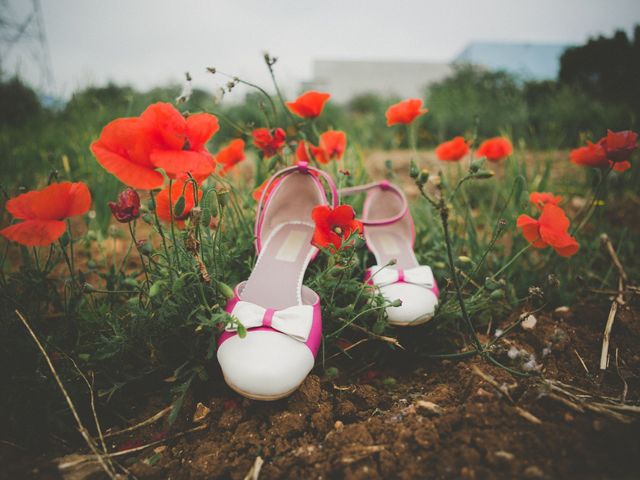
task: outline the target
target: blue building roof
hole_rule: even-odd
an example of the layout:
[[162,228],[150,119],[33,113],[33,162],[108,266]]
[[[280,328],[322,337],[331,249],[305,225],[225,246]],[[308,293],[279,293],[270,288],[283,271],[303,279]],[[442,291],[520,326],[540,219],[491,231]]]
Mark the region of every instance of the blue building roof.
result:
[[572,45],[550,44],[511,43],[488,42],[472,42],[455,58],[453,63],[469,63],[482,66],[491,70],[503,70],[528,80],[548,80],[557,78],[560,65],[559,60],[565,49]]

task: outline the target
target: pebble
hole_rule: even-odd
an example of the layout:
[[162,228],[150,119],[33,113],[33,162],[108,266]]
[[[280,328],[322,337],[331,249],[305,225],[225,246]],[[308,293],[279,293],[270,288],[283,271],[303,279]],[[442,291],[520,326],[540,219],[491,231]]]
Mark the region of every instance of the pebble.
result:
[[528,315],[525,320],[522,321],[521,325],[524,330],[533,330],[535,327],[537,323],[537,318],[533,315]]
[[415,405],[421,410],[425,412],[430,416],[440,416],[443,412],[442,408],[438,405],[432,402],[424,400],[418,400]]
[[537,478],[543,478],[544,476],[544,472],[537,466],[533,465],[526,468],[523,473],[524,478],[536,479]]

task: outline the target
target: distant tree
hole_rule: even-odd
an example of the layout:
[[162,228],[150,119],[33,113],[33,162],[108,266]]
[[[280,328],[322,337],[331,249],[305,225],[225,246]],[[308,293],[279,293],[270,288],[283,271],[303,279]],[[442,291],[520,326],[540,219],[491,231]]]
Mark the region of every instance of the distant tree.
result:
[[585,45],[567,49],[561,58],[559,81],[564,84],[580,88],[595,97],[607,101],[623,103],[634,109],[636,113],[640,112],[640,25],[635,26],[633,42],[629,40],[625,31],[617,30],[611,38],[602,36],[590,39]]
[[527,118],[526,104],[523,97],[521,88],[515,77],[503,71],[489,71],[479,67],[468,65],[457,66],[453,75],[431,86],[427,93],[427,106],[430,110],[426,120],[428,126],[434,129],[438,139],[443,140],[455,135],[468,134],[474,130],[477,124],[479,136],[486,138],[507,130],[515,135],[523,132]]
[[35,91],[21,81],[19,78],[15,76],[5,81],[0,81],[0,125],[17,126],[23,125],[39,116],[42,112],[42,107]]

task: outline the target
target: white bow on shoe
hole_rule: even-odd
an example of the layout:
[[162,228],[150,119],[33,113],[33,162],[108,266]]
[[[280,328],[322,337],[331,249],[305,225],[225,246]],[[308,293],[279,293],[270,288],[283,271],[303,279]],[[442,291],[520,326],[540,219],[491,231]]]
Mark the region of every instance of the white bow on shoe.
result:
[[[307,341],[310,333],[313,321],[313,307],[309,305],[301,305],[289,307],[281,310],[267,309],[253,303],[244,301],[239,301],[234,307],[231,313],[232,316],[236,317],[245,328],[252,328],[264,326],[272,328],[299,341],[303,342]],[[233,326],[226,326],[225,331],[235,331],[238,329]]]

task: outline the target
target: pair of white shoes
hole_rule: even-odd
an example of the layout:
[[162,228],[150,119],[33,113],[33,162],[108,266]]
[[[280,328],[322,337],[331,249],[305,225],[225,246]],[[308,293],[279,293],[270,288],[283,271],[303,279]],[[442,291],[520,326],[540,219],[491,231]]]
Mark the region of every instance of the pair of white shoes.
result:
[[[230,387],[245,397],[260,400],[274,400],[285,397],[295,391],[313,368],[322,336],[322,325],[319,295],[301,284],[306,268],[319,251],[311,242],[314,230],[310,212],[318,205],[338,206],[338,196],[367,192],[363,210],[364,235],[368,247],[375,256],[377,265],[368,269],[365,281],[378,287],[382,295],[390,302],[400,299],[403,304],[386,308],[389,323],[398,326],[420,325],[433,317],[438,301],[438,288],[430,267],[418,265],[413,249],[415,230],[405,195],[396,186],[384,181],[338,191],[332,179],[327,173],[301,162],[276,173],[265,186],[257,210],[255,229],[256,247],[260,256],[249,278],[237,286],[225,310],[240,321],[248,331],[242,339],[234,328],[230,327],[219,338],[217,355],[225,380]],[[323,178],[331,194],[331,203],[327,198]]]

